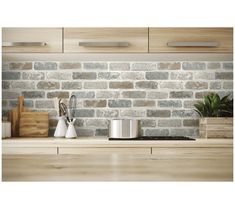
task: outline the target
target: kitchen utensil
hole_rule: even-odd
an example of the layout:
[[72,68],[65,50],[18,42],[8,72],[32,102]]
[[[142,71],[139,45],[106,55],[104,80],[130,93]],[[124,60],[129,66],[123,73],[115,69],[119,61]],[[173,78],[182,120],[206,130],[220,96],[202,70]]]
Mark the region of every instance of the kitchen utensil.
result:
[[75,116],[75,113],[77,100],[75,95],[73,95],[70,97],[69,104],[68,116],[70,119],[71,122]]
[[46,137],[48,136],[49,126],[49,120],[48,113],[46,112],[21,112],[20,122],[19,131],[19,136],[24,137]]
[[58,137],[62,138],[60,137],[65,137],[67,131],[67,127],[64,118],[65,120],[65,116],[62,116],[57,119],[59,119],[57,125],[54,135],[54,137]]
[[113,119],[115,120],[111,120],[109,124],[109,138],[120,138],[125,139],[136,138],[139,136],[140,126],[140,121],[135,119]]
[[76,138],[77,136],[77,135],[74,125],[75,120],[68,122],[69,126],[68,125],[68,129],[65,136],[67,138]]
[[68,122],[70,122],[70,120],[68,116],[68,111],[67,106],[63,103],[61,101],[60,106],[60,108],[63,116],[64,115],[65,116]]

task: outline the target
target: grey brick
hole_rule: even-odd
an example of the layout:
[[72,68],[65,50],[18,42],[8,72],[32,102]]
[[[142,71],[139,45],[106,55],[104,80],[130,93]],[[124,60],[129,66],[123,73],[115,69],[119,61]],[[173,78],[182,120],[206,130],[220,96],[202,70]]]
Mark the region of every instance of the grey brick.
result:
[[169,73],[167,72],[146,72],[146,79],[149,80],[167,80],[169,76]]
[[115,71],[129,71],[130,69],[130,64],[128,63],[110,63],[109,65],[109,69]]
[[97,110],[96,112],[96,116],[99,117],[111,118],[115,118],[118,117],[119,113],[119,111],[117,110]]
[[122,91],[122,96],[125,98],[145,98],[146,96],[146,92],[144,91],[124,91],[123,93]]
[[35,107],[38,108],[47,108],[52,109],[50,108],[55,108],[54,101],[50,100],[39,100],[35,101]]
[[79,119],[77,117],[74,123],[75,127],[83,127],[85,122],[84,119]]
[[45,74],[42,72],[22,72],[22,79],[25,80],[44,80],[45,78]]
[[47,79],[63,80],[71,80],[72,76],[73,75],[69,72],[47,72]]
[[233,82],[231,81],[227,81],[229,82],[224,82],[223,84],[223,88],[226,89],[231,89],[232,91],[233,87]]
[[118,91],[98,91],[96,95],[97,98],[118,98],[120,94],[120,92]]
[[20,78],[20,72],[2,72],[2,80],[19,80]]
[[50,128],[55,127],[57,126],[58,120],[54,119],[49,119],[49,126]]
[[213,70],[216,69],[220,69],[221,68],[221,64],[218,62],[210,62],[208,63],[207,64],[207,69]]
[[95,132],[95,136],[108,136],[108,129],[96,129]]
[[154,99],[164,99],[168,98],[168,93],[164,92],[148,92],[147,94],[147,98]]
[[43,91],[23,91],[22,94],[25,98],[45,98],[45,92]]
[[160,70],[179,70],[181,67],[181,63],[179,62],[161,62],[163,63],[158,63],[157,67],[159,71]]
[[234,79],[233,78],[233,72],[216,72],[215,75],[215,79],[230,80]]
[[106,119],[88,119],[86,120],[85,121],[85,126],[88,127],[106,127],[107,129],[108,124],[108,120]]
[[223,69],[228,70],[233,70],[233,63],[232,62],[230,63],[223,63]]
[[172,98],[192,98],[193,96],[193,92],[191,91],[174,91],[170,92],[170,93],[169,97]]
[[111,108],[120,108],[127,107],[131,107],[131,102],[130,100],[126,100],[122,99],[120,100],[109,100],[108,102],[108,106]]
[[107,101],[105,100],[85,100],[84,103],[84,107],[95,107],[93,108],[102,107],[106,107],[106,105]]
[[2,71],[10,70],[9,69],[9,63],[5,62],[2,62]]
[[108,86],[107,82],[85,82],[84,84],[84,88],[87,89],[107,89],[108,87]]
[[220,97],[221,98],[227,95],[230,95],[231,98],[233,94],[233,91],[225,90],[227,91],[219,91],[217,92]]
[[214,80],[215,78],[215,73],[213,72],[194,72],[194,79],[209,80]]
[[203,62],[183,62],[182,67],[183,70],[205,70],[206,68],[206,64]]
[[127,117],[144,117],[145,115],[145,110],[138,110],[129,109],[125,110],[120,110],[120,116]]
[[161,100],[159,101],[158,102],[158,106],[161,107],[182,107],[182,102],[179,100]]
[[142,119],[141,122],[141,127],[155,127],[156,125],[156,120],[148,119]]
[[34,65],[34,69],[37,70],[57,70],[57,66],[58,67],[56,62],[35,62]]
[[74,82],[68,81],[70,82],[62,82],[62,89],[68,89],[66,90],[75,89],[82,89],[82,82]]
[[183,89],[183,82],[176,82],[172,81],[174,82],[169,81],[168,83],[168,81],[164,82],[166,81],[162,82],[159,84],[160,89]]
[[190,129],[186,128],[188,129],[171,129],[170,131],[170,135],[175,136],[193,136],[197,135],[197,133],[195,129]]
[[53,92],[48,92],[47,94],[47,98],[69,98],[69,92],[63,91],[55,91]]
[[88,80],[95,80],[97,77],[96,73],[94,72],[73,72],[73,79]]
[[19,98],[17,97],[21,95],[17,92],[2,91],[2,99],[16,99]]
[[156,105],[154,100],[134,100],[133,102],[133,106],[136,107],[155,107]]
[[182,121],[179,119],[160,119],[158,122],[158,127],[181,127],[182,125]]
[[79,128],[80,129],[76,129],[77,135],[79,137],[83,137],[94,136],[94,134],[95,134],[93,129],[89,129]]
[[92,109],[77,109],[75,112],[75,117],[94,117],[95,113],[96,112]]
[[[24,107],[26,107],[30,108],[34,107],[33,102],[33,100],[24,100]],[[9,100],[9,106],[12,107],[17,107],[18,103],[18,100],[14,99],[16,100]]]
[[210,82],[210,89],[221,89],[221,85],[222,87],[221,82],[218,82],[214,81],[216,82],[212,81],[214,82]]
[[125,80],[123,79],[134,80],[143,80],[144,78],[144,72],[122,72],[121,75],[121,79]]
[[38,81],[37,87],[38,89],[53,90],[58,89],[60,88],[60,84],[59,82],[49,81],[40,81],[39,83]]
[[19,62],[15,63],[9,63],[9,70],[31,70],[32,68],[32,62]]
[[2,100],[2,107],[7,107],[8,105],[8,100]]
[[62,69],[81,69],[81,63],[79,62],[62,62],[59,64],[59,68]]
[[169,136],[169,130],[167,129],[146,129],[145,132],[145,136]]
[[211,91],[204,91],[200,92],[195,92],[195,98],[198,99],[203,98],[203,96],[207,95],[213,92]]
[[154,81],[137,81],[135,86],[137,87],[135,88],[146,89],[157,89],[158,87],[158,83]]
[[26,89],[30,90],[31,89],[35,89],[35,82],[20,81],[14,81],[13,83],[12,81],[11,88],[14,89]]
[[10,110],[8,109],[2,109],[2,117],[7,117],[8,119],[9,113]]
[[121,78],[120,77],[120,73],[118,72],[99,72],[98,75],[98,79],[113,80]]
[[94,98],[95,96],[95,92],[91,91],[79,91],[75,92],[72,92],[72,95],[75,95],[78,99],[85,98]]
[[172,80],[192,80],[193,78],[193,73],[191,72],[171,72],[170,77]]
[[171,115],[171,111],[169,110],[147,110],[147,117],[170,117]]
[[133,63],[131,67],[132,70],[135,71],[147,71],[156,70],[156,64],[154,63]]
[[114,89],[133,89],[133,83],[132,82],[124,81],[122,82],[110,82],[109,84],[109,88]]
[[187,100],[185,101],[184,102],[183,107],[186,108],[194,108],[194,106],[192,106],[196,103],[198,103],[196,102],[201,100]]
[[2,89],[9,89],[10,87],[10,82],[8,81],[2,81]]
[[193,117],[197,116],[196,112],[193,110],[172,110],[172,117]]
[[84,69],[89,70],[104,70],[108,69],[108,64],[105,62],[87,62],[89,63],[84,63],[83,66]]
[[192,89],[197,90],[208,89],[208,84],[207,82],[195,81],[188,81],[187,83],[186,81],[185,88],[188,89]]
[[197,119],[187,119],[183,120],[183,125],[186,127],[198,127],[199,125],[199,120]]

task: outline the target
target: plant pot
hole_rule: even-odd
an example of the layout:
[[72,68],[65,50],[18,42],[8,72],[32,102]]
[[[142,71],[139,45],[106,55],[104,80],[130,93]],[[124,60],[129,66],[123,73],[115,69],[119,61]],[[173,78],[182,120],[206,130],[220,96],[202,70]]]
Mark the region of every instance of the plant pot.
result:
[[199,121],[199,134],[201,138],[233,138],[233,118],[231,117],[207,117],[203,118],[200,118]]

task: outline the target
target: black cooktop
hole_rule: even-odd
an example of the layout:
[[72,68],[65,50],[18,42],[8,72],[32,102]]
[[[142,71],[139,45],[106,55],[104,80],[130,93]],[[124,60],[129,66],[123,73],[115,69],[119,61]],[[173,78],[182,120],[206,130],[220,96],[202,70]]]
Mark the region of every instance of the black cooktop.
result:
[[176,141],[189,141],[187,140],[191,141],[195,141],[195,139],[193,138],[188,137],[184,136],[141,136],[137,138],[109,138],[109,140],[120,140],[124,141],[125,140],[134,141],[132,140],[137,141],[142,141],[147,140],[152,141],[150,140],[158,141],[165,140],[169,141],[167,140]]

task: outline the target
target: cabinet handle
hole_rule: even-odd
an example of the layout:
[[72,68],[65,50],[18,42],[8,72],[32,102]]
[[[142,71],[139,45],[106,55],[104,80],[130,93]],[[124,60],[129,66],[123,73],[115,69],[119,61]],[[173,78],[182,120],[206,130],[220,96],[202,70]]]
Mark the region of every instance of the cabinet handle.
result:
[[129,43],[127,42],[114,41],[110,42],[104,41],[81,41],[83,42],[79,42],[79,46],[90,47],[128,47],[129,45]]
[[202,41],[203,42],[199,41],[194,41],[196,42],[192,41],[170,41],[172,42],[168,42],[167,45],[169,47],[218,47],[219,43],[215,41],[204,41],[206,42]]
[[3,42],[2,46],[5,47],[18,47],[16,46],[23,47],[32,47],[41,46],[45,46],[48,44],[45,42]]

